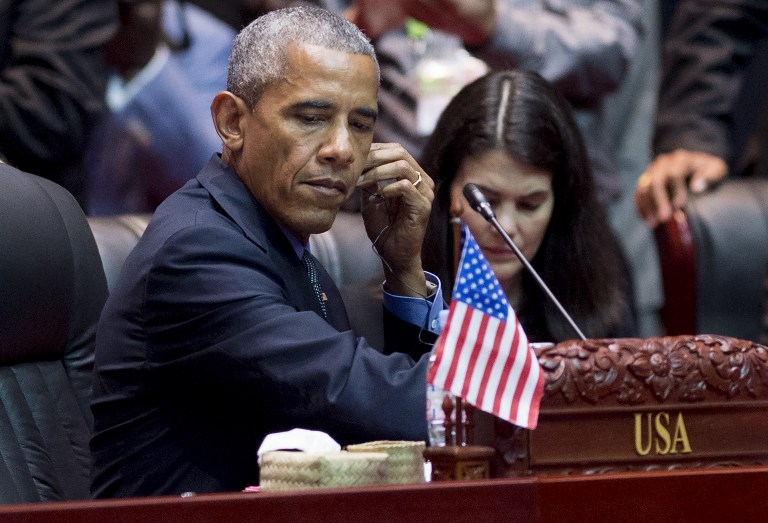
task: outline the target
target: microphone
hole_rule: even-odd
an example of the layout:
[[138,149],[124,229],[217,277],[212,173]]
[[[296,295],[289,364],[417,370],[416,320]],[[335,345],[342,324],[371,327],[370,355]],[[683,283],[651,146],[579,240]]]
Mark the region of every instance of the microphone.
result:
[[464,195],[474,210],[482,215],[487,220],[492,222],[495,218],[495,214],[490,204],[477,186],[471,182],[465,185],[463,192]]
[[538,285],[542,288],[577,334],[581,340],[586,340],[585,336],[529,262],[517,246],[500,225],[490,204],[477,186],[472,183],[467,183],[463,189],[463,194],[473,209],[480,214],[496,228],[517,257],[528,271],[532,274]]

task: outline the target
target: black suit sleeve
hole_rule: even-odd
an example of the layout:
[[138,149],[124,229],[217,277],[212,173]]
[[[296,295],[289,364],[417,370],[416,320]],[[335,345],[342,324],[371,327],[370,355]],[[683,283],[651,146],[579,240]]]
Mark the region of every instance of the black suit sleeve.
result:
[[151,363],[164,383],[173,383],[176,389],[215,391],[223,397],[222,402],[245,401],[262,409],[262,419],[271,421],[265,432],[274,432],[295,426],[325,431],[342,444],[377,439],[423,440],[427,438],[425,404],[427,355],[415,361],[404,354],[383,355],[349,330],[340,332],[313,311],[299,310],[286,293],[285,279],[306,278],[298,259],[295,266],[276,266],[273,260],[255,245],[244,241],[239,233],[211,228],[192,228],[175,234],[156,255],[147,280],[144,314]]
[[[390,354],[396,352],[400,352],[408,355],[415,361],[419,360],[423,355],[429,353],[437,339],[437,335],[427,330],[399,318],[384,308],[384,337],[385,341],[384,350],[384,354]],[[417,343],[412,342],[414,339],[419,340]]]

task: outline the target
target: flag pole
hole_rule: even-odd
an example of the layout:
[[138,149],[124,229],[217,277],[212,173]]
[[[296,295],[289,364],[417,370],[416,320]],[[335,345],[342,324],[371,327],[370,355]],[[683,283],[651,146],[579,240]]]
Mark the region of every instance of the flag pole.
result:
[[[450,221],[452,230],[453,250],[453,256],[452,261],[454,278],[458,271],[462,251],[461,240],[461,220],[457,217],[451,216]],[[456,446],[462,446],[464,443],[463,431],[464,433],[464,408],[462,396],[455,395],[455,411],[456,421],[454,425],[456,433],[455,442]],[[454,288],[456,283],[454,280]]]

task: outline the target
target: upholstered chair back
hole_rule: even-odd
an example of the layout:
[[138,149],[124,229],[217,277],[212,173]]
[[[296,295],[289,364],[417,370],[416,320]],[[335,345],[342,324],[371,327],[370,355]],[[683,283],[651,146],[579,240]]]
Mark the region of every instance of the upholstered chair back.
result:
[[712,191],[691,198],[685,209],[656,231],[664,289],[665,303],[661,318],[668,334],[720,334],[759,342],[763,329],[766,271],[768,267],[768,180],[760,178],[729,179]]
[[106,282],[97,249],[83,212],[69,193],[50,181],[18,171],[0,163],[0,318],[0,503],[82,499],[89,497],[90,437],[93,420],[89,406],[96,325],[107,294]]

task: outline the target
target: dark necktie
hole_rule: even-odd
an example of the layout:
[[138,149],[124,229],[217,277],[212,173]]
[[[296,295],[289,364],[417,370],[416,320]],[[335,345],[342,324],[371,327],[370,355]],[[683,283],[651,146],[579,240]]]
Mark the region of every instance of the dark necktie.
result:
[[327,319],[327,315],[325,293],[323,292],[319,281],[315,258],[309,251],[305,250],[302,258],[302,262],[309,277],[309,279],[316,297],[319,303],[323,317]]

